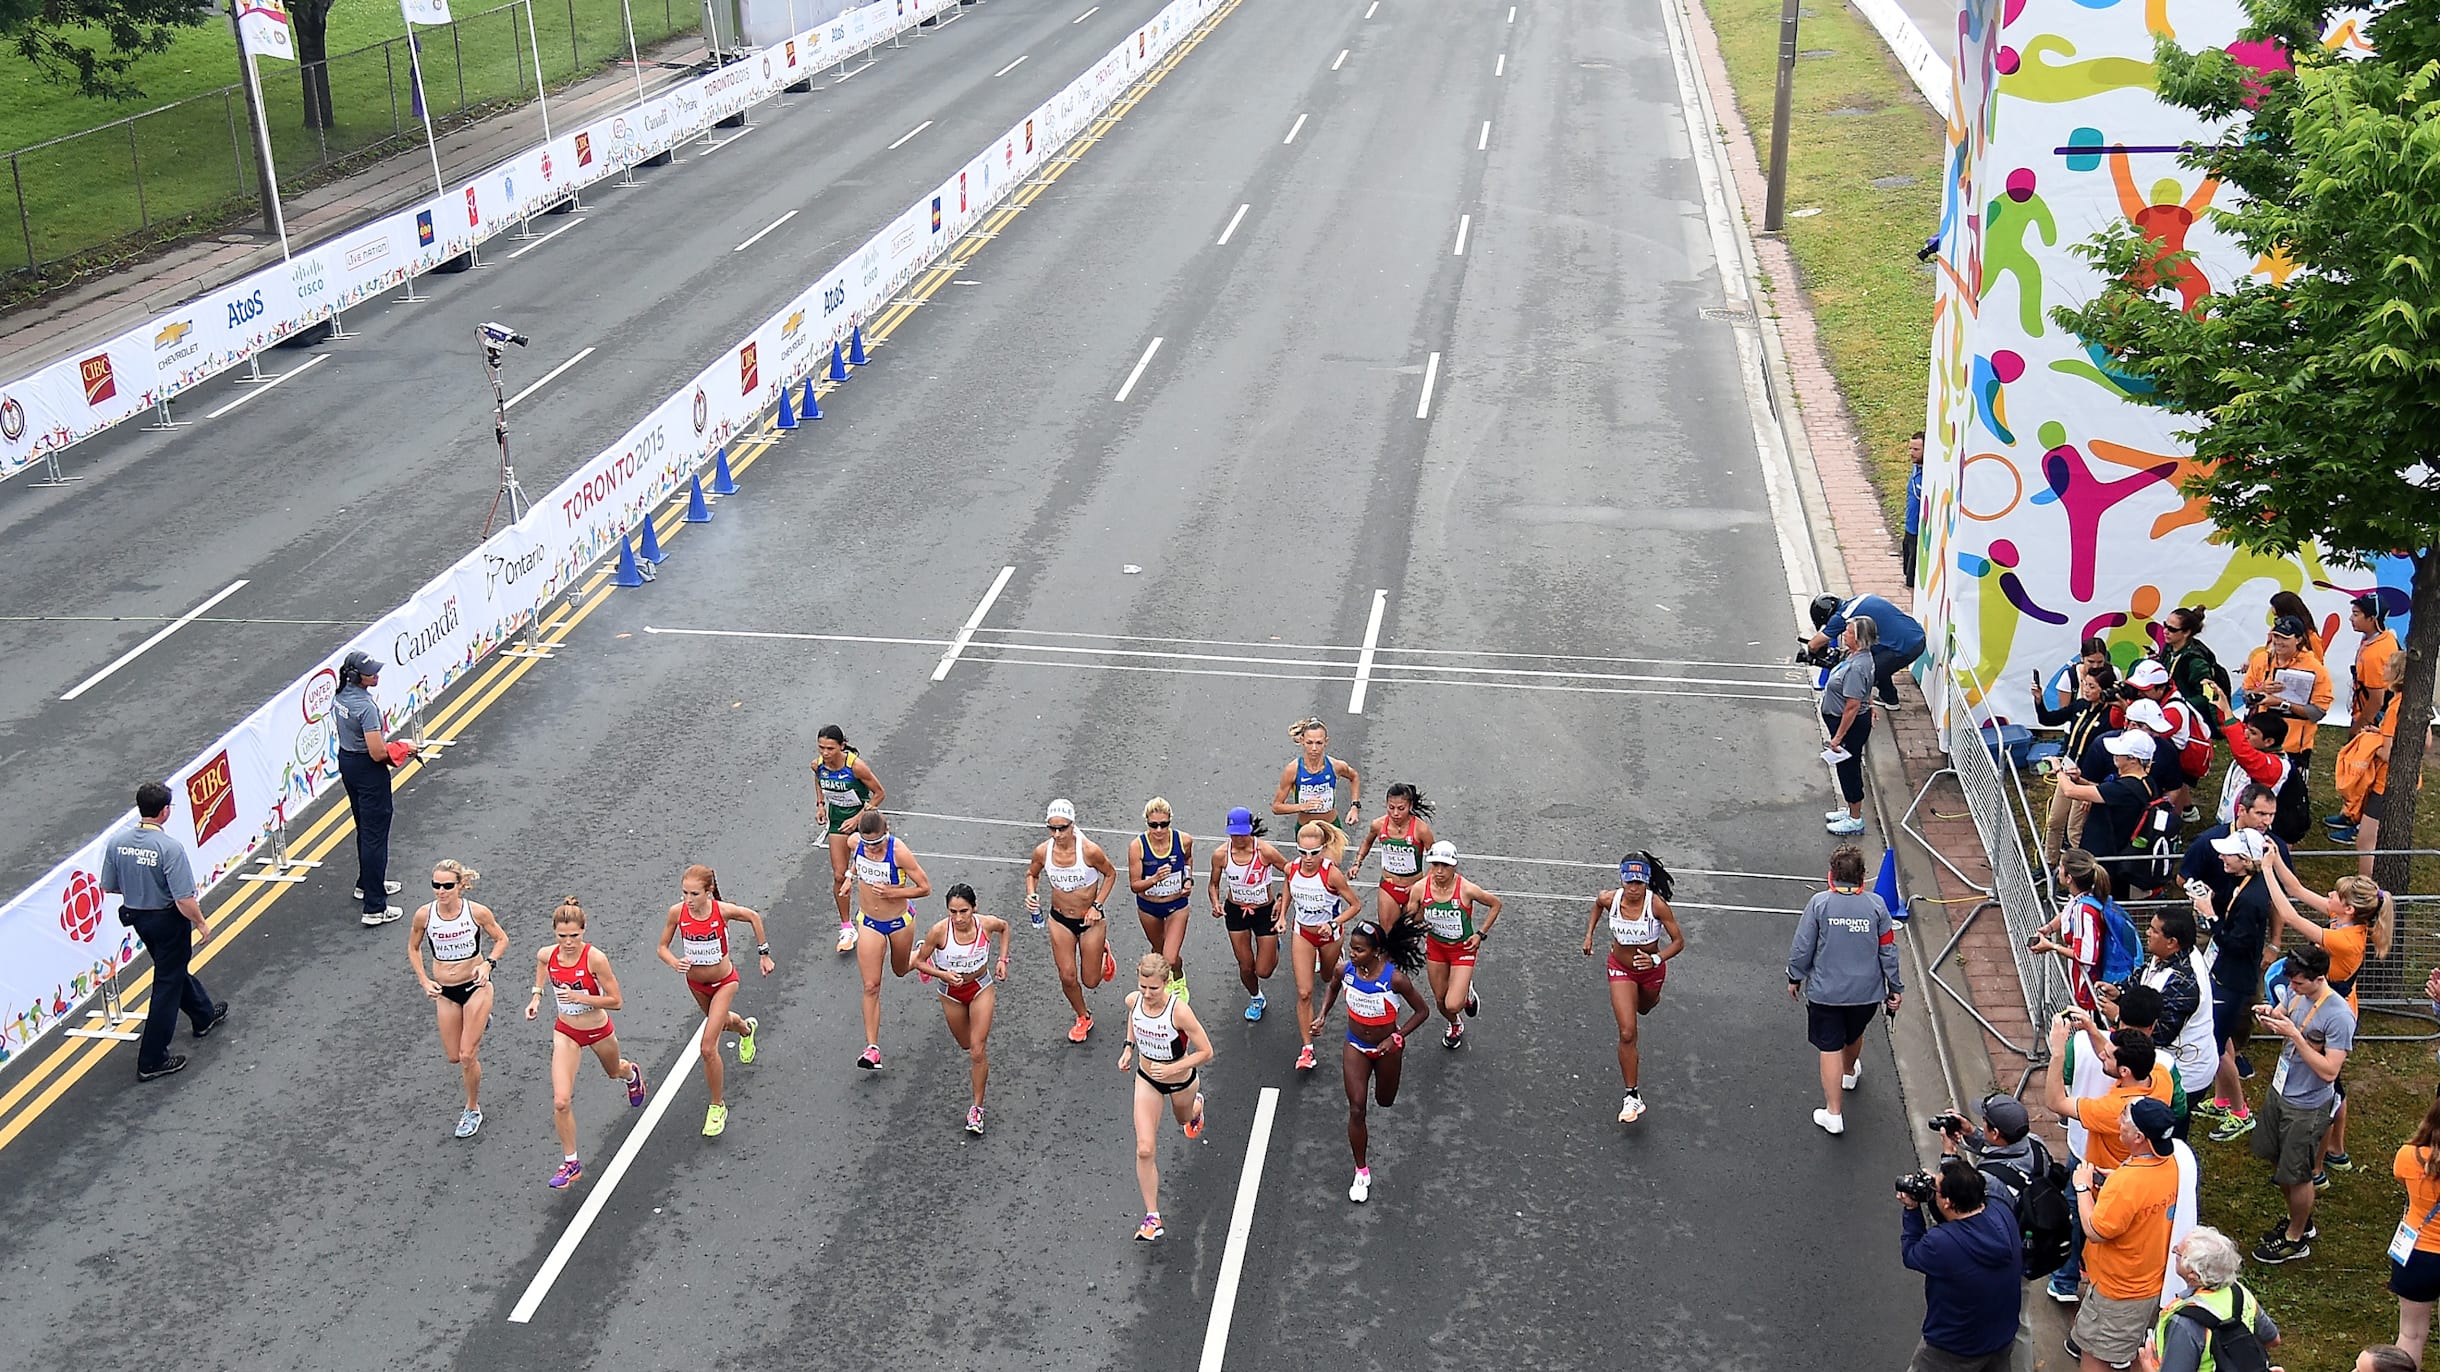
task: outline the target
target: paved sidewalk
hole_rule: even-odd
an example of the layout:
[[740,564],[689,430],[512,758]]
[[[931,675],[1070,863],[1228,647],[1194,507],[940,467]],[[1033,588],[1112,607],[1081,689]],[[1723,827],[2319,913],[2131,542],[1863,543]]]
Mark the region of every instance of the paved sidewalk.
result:
[[[28,302],[0,317],[0,377],[20,375],[76,350],[105,341],[145,319],[279,260],[281,249],[256,216],[249,231],[241,229],[179,245]],[[330,183],[281,195],[291,251],[298,251],[433,194],[431,155],[416,145]],[[436,142],[444,178],[456,182],[543,140],[542,108],[531,103],[486,120],[443,133]],[[636,68],[623,61],[548,98],[552,129],[572,128],[637,99]],[[688,78],[708,53],[700,33],[677,36],[641,53],[645,88],[651,91]]]

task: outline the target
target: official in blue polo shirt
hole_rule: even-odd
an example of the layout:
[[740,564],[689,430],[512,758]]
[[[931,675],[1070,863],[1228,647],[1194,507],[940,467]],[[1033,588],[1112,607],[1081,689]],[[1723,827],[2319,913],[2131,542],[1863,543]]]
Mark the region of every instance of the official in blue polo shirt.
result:
[[121,923],[135,931],[153,961],[153,986],[138,1049],[137,1075],[142,1082],[176,1073],[188,1065],[187,1056],[168,1053],[179,1012],[185,1012],[197,1039],[208,1037],[227,1016],[226,1002],[215,1004],[200,981],[187,971],[194,943],[208,938],[211,930],[200,908],[190,858],[183,846],[165,832],[172,797],[167,785],[146,781],[135,792],[139,820],[105,840],[100,875],[103,891],[122,896]]
[[339,666],[340,686],[332,704],[338,771],[348,797],[356,833],[359,874],[355,893],[361,904],[361,924],[372,927],[402,918],[403,910],[387,901],[401,889],[400,883],[387,879],[388,844],[393,811],[392,770],[409,756],[408,744],[387,741],[385,719],[371,692],[385,664],[364,651],[350,651]]
[[1842,602],[1838,597],[1826,594],[1815,598],[1810,607],[1810,616],[1818,631],[1809,644],[1817,652],[1839,639],[1850,619],[1860,617],[1872,620],[1879,634],[1874,650],[1876,694],[1883,705],[1892,707],[1899,703],[1893,678],[1923,655],[1928,639],[1921,624],[1893,603],[1876,595],[1861,595]]

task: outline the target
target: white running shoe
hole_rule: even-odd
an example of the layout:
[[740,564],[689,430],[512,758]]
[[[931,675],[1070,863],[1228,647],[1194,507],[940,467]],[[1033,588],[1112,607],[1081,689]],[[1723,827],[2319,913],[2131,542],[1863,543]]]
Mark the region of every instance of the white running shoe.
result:
[[388,906],[377,912],[361,912],[360,923],[366,927],[375,927],[398,920],[404,916],[403,908],[396,906]]
[[[403,884],[400,880],[390,879],[383,882],[385,895],[397,895],[403,890]],[[358,887],[352,890],[352,896],[360,901],[364,896],[362,888]]]
[[1823,819],[1827,822],[1834,822],[1843,820],[1849,817],[1849,812],[1843,805],[1824,812]]
[[840,935],[837,947],[838,952],[845,954],[854,952],[857,945],[857,937],[853,923],[843,921],[840,926]]
[[1371,1175],[1368,1168],[1357,1169],[1348,1193],[1351,1202],[1362,1203],[1368,1200],[1371,1182]]
[[1813,1112],[1813,1122],[1827,1133],[1835,1136],[1843,1134],[1845,1127],[1842,1115],[1832,1113],[1824,1109],[1818,1109]]
[[1830,821],[1825,825],[1828,832],[1835,835],[1848,836],[1864,833],[1866,827],[1865,822],[1859,817],[1849,817],[1842,812],[1839,818]]
[[1842,1089],[1846,1091],[1853,1091],[1857,1088],[1861,1072],[1861,1058],[1855,1063],[1854,1070],[1842,1076],[1841,1081]]
[[1639,1119],[1647,1108],[1638,1091],[1630,1091],[1625,1094],[1619,1121],[1623,1123],[1632,1123]]

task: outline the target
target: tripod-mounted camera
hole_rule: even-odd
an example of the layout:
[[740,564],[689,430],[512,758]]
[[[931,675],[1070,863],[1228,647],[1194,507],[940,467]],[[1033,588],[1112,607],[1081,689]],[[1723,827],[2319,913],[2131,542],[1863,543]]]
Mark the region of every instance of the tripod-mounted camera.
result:
[[501,367],[504,349],[512,344],[522,349],[530,344],[529,337],[502,324],[487,322],[477,326],[476,335],[484,354],[486,371],[495,397],[495,433],[500,455],[501,471],[500,483],[481,535],[487,538],[493,527],[502,501],[508,501],[511,524],[522,518],[529,508],[529,502],[516,478],[510,456],[506,403]]

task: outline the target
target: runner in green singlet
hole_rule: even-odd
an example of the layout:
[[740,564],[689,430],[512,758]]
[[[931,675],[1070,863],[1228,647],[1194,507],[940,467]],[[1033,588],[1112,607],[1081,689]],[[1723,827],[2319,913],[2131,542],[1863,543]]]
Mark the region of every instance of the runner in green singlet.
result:
[[1410,917],[1420,917],[1427,927],[1426,970],[1436,1006],[1449,1024],[1442,1041],[1445,1048],[1454,1049],[1464,1046],[1462,1016],[1478,1015],[1480,1003],[1473,986],[1480,946],[1501,914],[1502,900],[1464,877],[1457,869],[1458,855],[1454,844],[1444,840],[1434,843],[1426,854],[1430,872],[1411,889],[1404,908]]
[[1408,894],[1422,871],[1422,856],[1437,840],[1428,820],[1433,808],[1417,787],[1407,782],[1392,783],[1387,792],[1387,813],[1367,826],[1362,844],[1348,870],[1360,873],[1366,855],[1377,846],[1381,849],[1381,877],[1376,898],[1376,917],[1385,928],[1395,924],[1404,910]]
[[853,869],[850,854],[855,841],[854,826],[865,811],[878,809],[885,799],[885,790],[874,774],[847,743],[840,725],[824,725],[817,733],[818,756],[811,765],[819,790],[840,927],[838,949],[841,954],[854,953],[858,939],[851,920],[847,878]]

